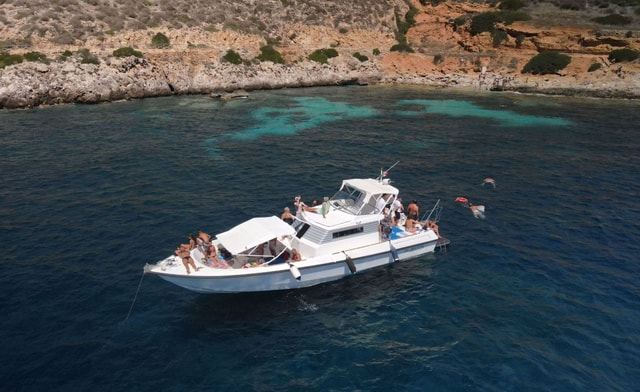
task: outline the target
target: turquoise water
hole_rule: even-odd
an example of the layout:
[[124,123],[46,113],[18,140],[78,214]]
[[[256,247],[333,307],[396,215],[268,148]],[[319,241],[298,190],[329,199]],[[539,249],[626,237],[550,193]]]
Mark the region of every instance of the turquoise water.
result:
[[[5,247],[2,275],[0,381],[4,391],[69,390],[214,390],[218,391],[359,390],[632,391],[640,379],[640,274],[637,267],[640,234],[638,201],[640,173],[637,102],[490,94],[475,95],[413,87],[334,87],[253,92],[249,99],[225,102],[203,97],[170,97],[99,105],[50,107],[33,110],[0,112],[0,152],[3,156],[0,195],[0,237]],[[445,206],[439,230],[453,242],[446,251],[325,285],[297,291],[238,295],[197,295],[141,273],[143,265],[167,256],[192,231],[220,232],[252,216],[278,214],[300,193],[306,201],[333,193],[344,178],[373,176],[398,161],[389,174],[406,202],[416,198],[424,211],[439,198]],[[454,201],[460,195],[486,207],[486,219],[478,219]],[[495,177],[498,187],[481,186],[484,177]],[[130,316],[126,319],[139,284],[141,288]]]

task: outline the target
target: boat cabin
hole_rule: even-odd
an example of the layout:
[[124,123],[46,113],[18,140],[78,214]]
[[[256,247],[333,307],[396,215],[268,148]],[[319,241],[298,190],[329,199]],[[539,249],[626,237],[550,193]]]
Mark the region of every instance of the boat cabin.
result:
[[302,254],[311,257],[338,252],[344,249],[351,249],[377,242],[383,241],[380,232],[380,225],[385,207],[397,198],[399,191],[386,180],[370,179],[351,179],[343,181],[340,190],[329,199],[329,211],[325,211],[325,215],[307,211],[299,212],[293,225],[296,231],[296,235],[292,242],[293,246],[298,248]]

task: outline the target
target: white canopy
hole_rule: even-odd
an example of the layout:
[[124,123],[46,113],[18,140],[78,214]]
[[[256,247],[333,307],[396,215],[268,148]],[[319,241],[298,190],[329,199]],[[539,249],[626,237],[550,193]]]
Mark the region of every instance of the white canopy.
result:
[[292,235],[296,233],[293,227],[276,216],[266,217],[253,218],[240,224],[225,232],[217,234],[217,238],[226,249],[233,254],[238,254],[244,251],[251,249],[272,239],[283,236]]
[[342,186],[349,185],[354,187],[366,193],[373,195],[385,194],[396,195],[399,193],[398,189],[386,183],[373,179],[350,179],[348,180],[344,180]]

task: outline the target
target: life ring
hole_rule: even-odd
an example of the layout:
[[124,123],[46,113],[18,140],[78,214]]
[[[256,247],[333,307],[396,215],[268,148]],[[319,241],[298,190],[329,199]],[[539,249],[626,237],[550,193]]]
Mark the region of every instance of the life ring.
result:
[[461,203],[468,203],[468,199],[464,197],[457,197],[455,200],[456,202]]

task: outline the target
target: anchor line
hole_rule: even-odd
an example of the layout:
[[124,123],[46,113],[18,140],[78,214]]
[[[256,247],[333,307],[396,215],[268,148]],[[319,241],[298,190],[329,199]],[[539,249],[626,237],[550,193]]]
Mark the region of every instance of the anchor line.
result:
[[129,319],[131,313],[135,303],[140,290],[143,279],[146,272],[144,269],[140,279],[135,295],[125,321]]

